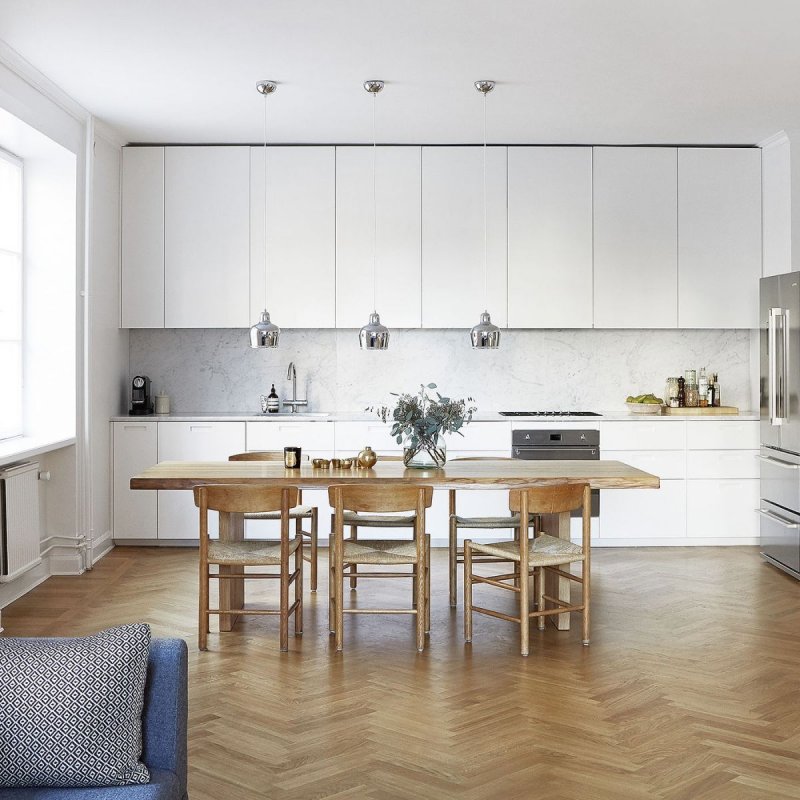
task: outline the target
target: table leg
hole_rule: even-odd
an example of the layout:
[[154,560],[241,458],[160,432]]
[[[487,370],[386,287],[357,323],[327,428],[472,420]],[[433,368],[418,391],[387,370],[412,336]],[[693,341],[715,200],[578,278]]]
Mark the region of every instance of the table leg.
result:
[[[244,607],[244,579],[219,579],[219,594],[220,610]],[[244,537],[244,519],[242,514],[228,513],[219,513],[219,536],[222,541],[242,541]],[[219,627],[220,631],[230,631],[238,619],[239,615],[220,615]],[[243,567],[235,566],[219,566],[220,574],[241,572]]]
[[[570,513],[541,515],[543,532],[568,540],[570,539]],[[552,597],[556,597],[565,602],[570,602],[570,580],[545,571],[545,593]],[[570,630],[570,613],[564,613],[547,617],[555,626],[559,630]],[[570,569],[567,564],[562,569]]]

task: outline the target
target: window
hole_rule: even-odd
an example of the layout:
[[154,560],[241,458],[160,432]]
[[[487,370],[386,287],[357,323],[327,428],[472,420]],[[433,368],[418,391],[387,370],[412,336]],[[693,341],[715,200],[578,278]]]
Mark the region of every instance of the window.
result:
[[22,360],[23,302],[22,248],[23,236],[22,207],[23,173],[21,160],[0,149],[0,440],[23,434],[22,404],[23,372]]

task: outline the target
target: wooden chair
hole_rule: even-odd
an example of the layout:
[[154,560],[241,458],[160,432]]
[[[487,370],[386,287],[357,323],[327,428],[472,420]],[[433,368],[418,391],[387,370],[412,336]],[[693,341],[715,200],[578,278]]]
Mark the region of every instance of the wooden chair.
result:
[[[529,620],[537,617],[539,628],[543,629],[545,616],[570,612],[581,612],[583,645],[589,645],[590,601],[590,542],[591,496],[589,484],[559,484],[554,486],[530,487],[510,491],[509,496],[510,511],[519,513],[521,519],[529,518],[530,514],[563,514],[578,508],[582,508],[582,545],[578,546],[569,541],[540,532],[532,540],[526,535],[513,542],[475,543],[467,539],[464,543],[464,627],[466,642],[472,642],[472,613],[477,612],[520,624],[521,634],[521,654],[527,657],[529,650]],[[474,583],[483,583],[517,593],[519,598],[519,616],[515,617],[496,611],[473,605],[472,588]],[[545,572],[578,582],[583,588],[581,603],[573,604],[545,594]],[[473,556],[476,552],[496,557],[504,561],[516,561],[520,568],[512,573],[489,576],[476,575],[473,571]],[[534,576],[534,589],[537,601],[535,612],[530,610],[529,582],[525,577]],[[562,566],[582,561],[582,575],[576,576]],[[548,609],[547,601],[555,605]]]
[[[413,514],[407,515],[396,515],[362,514],[352,511],[344,511],[343,523],[349,527],[351,541],[358,540],[358,528],[376,529],[397,528],[406,529],[413,531],[415,523],[415,518]],[[349,585],[352,592],[357,589],[356,565],[346,565],[345,566],[349,573]],[[380,455],[378,461],[402,461],[404,456],[386,455]],[[333,531],[334,521],[334,514],[331,514],[331,531]]]
[[[458,546],[458,531],[465,529],[496,530],[514,530],[514,540],[518,540],[519,522],[519,514],[512,514],[508,516],[480,517],[469,517],[458,515],[456,509],[456,490],[452,488],[449,492],[449,598],[450,606],[455,608],[457,604],[457,565],[464,563],[464,548]],[[453,459],[453,461],[510,461],[514,459],[505,457],[463,457]],[[473,559],[475,563],[495,563],[509,560],[490,556],[484,556]]]
[[[410,486],[382,483],[367,484],[336,484],[329,487],[329,501],[334,510],[334,519],[330,565],[330,628],[335,637],[336,651],[343,650],[343,620],[345,614],[416,614],[416,647],[420,652],[424,649],[425,635],[430,630],[430,538],[425,532],[425,509],[431,506],[433,494],[432,486]],[[348,574],[352,578],[410,578],[412,582],[412,607],[404,609],[360,609],[343,607],[345,565],[356,568],[359,564],[388,566],[412,564],[411,571],[360,572],[355,569]],[[413,539],[407,540],[361,540],[344,537],[344,521],[346,512],[373,514],[414,511]]]
[[[294,520],[296,533],[303,537],[303,559],[310,563],[310,587],[312,592],[316,592],[318,581],[318,508],[314,506],[302,505],[302,490],[298,490],[298,506],[290,511],[290,519]],[[229,461],[283,461],[284,455],[282,451],[250,451],[229,456]],[[263,520],[280,520],[280,512],[257,514],[246,514],[244,519]],[[310,520],[310,530],[306,531],[303,527],[303,520]],[[307,461],[309,457],[305,455],[302,460]]]
[[[294,613],[295,635],[303,634],[302,604],[302,537],[297,533],[291,540],[289,534],[290,510],[297,505],[299,491],[294,487],[270,487],[255,485],[223,484],[194,487],[195,504],[200,508],[200,587],[198,648],[206,651],[210,615],[233,614],[280,615],[280,651],[288,650],[288,617]],[[279,609],[262,609],[242,608],[226,610],[209,608],[209,585],[212,578],[220,580],[231,579],[278,579],[280,583],[280,596]],[[247,514],[271,511],[278,511],[281,523],[281,540],[265,540],[224,541],[208,538],[208,514],[209,510],[230,514]],[[253,573],[244,571],[247,566],[280,566],[280,573]],[[295,587],[295,600],[289,605],[289,587],[293,582]],[[290,573],[289,560],[294,553],[294,568]],[[211,573],[210,565],[218,565],[218,572]],[[230,567],[242,568],[237,572],[231,572]]]

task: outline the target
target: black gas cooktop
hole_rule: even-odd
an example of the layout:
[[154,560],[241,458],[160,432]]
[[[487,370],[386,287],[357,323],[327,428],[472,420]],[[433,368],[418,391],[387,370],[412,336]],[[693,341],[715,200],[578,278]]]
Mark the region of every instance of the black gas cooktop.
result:
[[503,416],[525,416],[548,417],[556,416],[575,417],[594,417],[601,416],[599,413],[583,411],[502,411],[498,413]]

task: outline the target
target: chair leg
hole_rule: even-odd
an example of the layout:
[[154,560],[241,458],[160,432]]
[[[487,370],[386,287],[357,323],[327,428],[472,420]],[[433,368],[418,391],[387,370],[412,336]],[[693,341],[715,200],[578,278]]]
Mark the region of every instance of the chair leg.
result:
[[456,595],[457,591],[457,523],[452,515],[449,521],[449,602],[451,607],[455,608],[457,605]]
[[318,508],[312,507],[310,538],[310,586],[312,594],[317,591],[318,579]]
[[423,652],[425,644],[425,634],[427,618],[426,605],[426,557],[423,551],[422,562],[415,564],[416,568],[414,581],[416,600],[416,646],[418,652]]
[[431,627],[431,610],[430,573],[431,538],[430,534],[426,534],[426,543],[425,586],[425,633],[429,635]]
[[280,612],[279,616],[280,622],[280,648],[281,652],[288,651],[288,618],[289,596],[289,563],[287,554],[286,560],[281,562],[280,587]]
[[521,656],[528,656],[529,652],[529,635],[530,619],[529,615],[530,611],[529,592],[530,583],[526,571],[521,573],[520,589],[519,594],[519,616],[521,639]]
[[[545,589],[545,573],[543,567],[538,567],[535,571],[534,588],[535,586],[537,601],[537,611],[543,611],[545,607],[544,593]],[[542,616],[537,617],[538,623],[538,630],[545,630],[545,625],[546,617]]]
[[464,635],[466,643],[472,641],[472,547],[471,540],[464,540],[464,577],[463,581],[464,587]]
[[335,594],[335,552],[334,533],[332,528],[329,541],[328,576],[329,602],[329,633],[334,635],[335,629],[335,605],[336,601]]
[[[351,525],[350,528],[351,539],[354,541],[357,541],[358,533],[358,527],[355,525]],[[351,590],[356,590],[357,586],[357,578],[351,576],[349,580],[349,585]],[[351,564],[347,570],[351,573],[355,573],[357,570],[357,565]]]
[[295,567],[296,573],[294,599],[298,604],[294,612],[295,632],[296,636],[302,635],[303,631],[303,555],[302,536],[301,541],[295,553]]
[[585,561],[583,567],[583,600],[584,608],[582,614],[582,644],[587,647],[590,643],[590,597],[591,593],[590,574],[590,569]]
[[334,564],[334,573],[335,611],[334,621],[335,633],[335,643],[337,651],[343,651],[343,618],[344,620],[343,605],[344,575],[343,562],[343,553],[337,546],[336,550]]
[[198,649],[202,651],[207,650],[207,642],[209,626],[209,585],[210,581],[208,575],[209,567],[207,561],[200,560],[199,569],[199,601],[198,638]]

